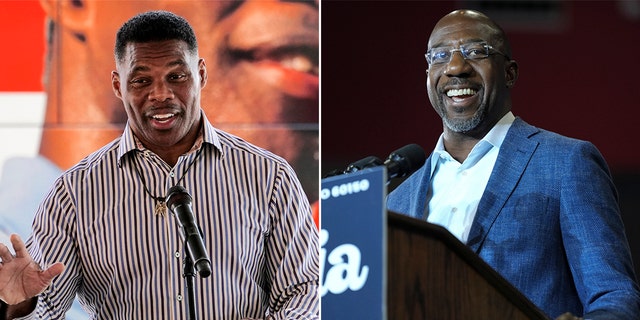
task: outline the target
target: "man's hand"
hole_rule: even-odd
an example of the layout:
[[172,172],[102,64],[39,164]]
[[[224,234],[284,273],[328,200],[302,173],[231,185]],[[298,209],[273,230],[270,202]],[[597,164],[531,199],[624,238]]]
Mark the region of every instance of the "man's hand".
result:
[[0,243],[0,258],[2,262],[0,264],[0,299],[10,305],[14,305],[34,297],[45,290],[51,282],[53,278],[61,274],[64,269],[64,264],[57,262],[45,270],[42,270],[29,254],[24,243],[17,234],[12,234],[10,239],[16,254],[17,255],[13,256],[6,245]]

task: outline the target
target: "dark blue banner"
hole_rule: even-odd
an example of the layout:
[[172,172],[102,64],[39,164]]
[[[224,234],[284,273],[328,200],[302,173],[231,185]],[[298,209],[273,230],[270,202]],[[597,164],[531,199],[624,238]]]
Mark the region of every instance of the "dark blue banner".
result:
[[320,235],[321,251],[321,306],[322,318],[335,320],[340,319],[386,319],[386,213],[384,201],[386,196],[386,168],[382,166],[352,173],[323,179],[321,189],[321,231]]

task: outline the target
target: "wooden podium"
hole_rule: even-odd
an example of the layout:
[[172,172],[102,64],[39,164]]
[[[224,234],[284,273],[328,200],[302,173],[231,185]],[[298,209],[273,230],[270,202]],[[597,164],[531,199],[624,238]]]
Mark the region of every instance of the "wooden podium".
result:
[[544,319],[548,319],[538,308],[473,252],[445,229],[439,226],[398,214],[389,212],[387,222],[387,319]]

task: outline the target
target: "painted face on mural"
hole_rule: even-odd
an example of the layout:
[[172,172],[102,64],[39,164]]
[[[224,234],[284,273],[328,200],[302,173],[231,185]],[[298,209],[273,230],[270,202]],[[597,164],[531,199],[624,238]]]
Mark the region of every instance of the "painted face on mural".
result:
[[[202,91],[201,106],[214,126],[238,135],[287,159],[296,169],[306,189],[314,193],[317,188],[318,162],[318,122],[319,118],[318,71],[319,16],[317,2],[263,1],[96,1],[89,0],[71,2],[41,1],[49,17],[64,16],[55,25],[52,44],[57,50],[49,50],[57,60],[50,70],[47,80],[48,101],[47,118],[62,124],[102,126],[109,130],[106,138],[88,140],[85,154],[120,134],[127,117],[122,101],[116,97],[108,84],[110,74],[115,68],[113,53],[116,32],[124,22],[139,12],[150,10],[167,10],[184,17],[192,26],[198,38],[200,57],[205,60],[209,80],[206,88]],[[53,138],[48,143],[49,151],[41,149],[41,153],[54,157],[75,152],[59,152],[65,146],[56,146]],[[63,168],[79,160],[79,154],[73,162],[58,160]],[[55,56],[55,52],[74,52],[74,54]]]

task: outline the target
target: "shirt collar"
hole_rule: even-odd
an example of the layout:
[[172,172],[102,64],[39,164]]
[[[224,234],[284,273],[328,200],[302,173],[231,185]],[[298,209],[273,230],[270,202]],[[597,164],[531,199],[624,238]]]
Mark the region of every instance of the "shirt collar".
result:
[[[505,138],[507,133],[515,119],[515,117],[511,111],[503,116],[485,136],[481,140],[489,143],[493,146],[499,148],[503,142]],[[432,156],[432,168],[434,168],[437,162],[441,155],[445,154],[450,157],[446,151],[444,147],[444,133],[440,135],[440,136],[433,152],[435,156]]]
[[503,142],[507,134],[507,133],[515,119],[515,117],[512,112],[508,112],[502,119],[498,121],[482,140],[484,140],[490,143],[495,147],[499,148]]
[[[208,120],[204,112],[201,111],[203,126],[200,131],[199,136],[191,149],[187,153],[195,152],[201,148],[204,143],[213,145],[222,155],[222,147],[216,130]],[[147,150],[139,141],[132,131],[128,120],[118,146],[118,166],[120,166],[123,157],[128,153],[135,150],[142,151]]]

